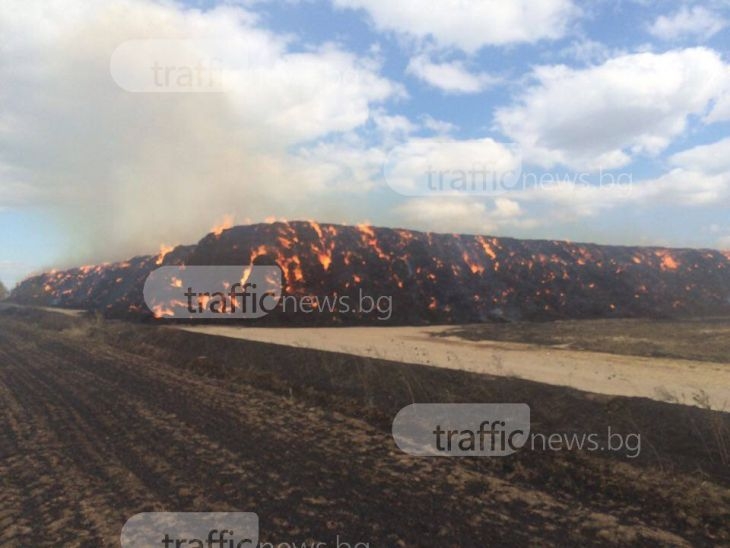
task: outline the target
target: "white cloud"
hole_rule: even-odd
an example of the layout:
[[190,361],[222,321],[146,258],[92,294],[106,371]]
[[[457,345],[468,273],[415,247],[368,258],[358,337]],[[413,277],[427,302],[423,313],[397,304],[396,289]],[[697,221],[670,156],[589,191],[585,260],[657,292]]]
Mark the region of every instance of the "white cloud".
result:
[[543,39],[557,39],[565,34],[570,24],[578,16],[578,10],[571,0],[513,0],[508,2],[501,0],[410,0],[404,1],[382,0],[332,0],[335,5],[342,8],[363,9],[369,14],[378,29],[394,31],[420,41],[427,39],[433,40],[439,47],[446,48],[454,47],[472,53],[486,46],[520,43],[533,43]]
[[[0,200],[6,204],[35,203],[52,204],[52,214],[59,220],[78,258],[104,260],[150,250],[161,242],[195,242],[224,212],[259,221],[268,216],[327,217],[337,199],[316,200],[317,192],[332,192],[332,181],[346,173],[356,176],[351,192],[383,160],[351,136],[371,120],[383,131],[407,132],[412,129],[405,118],[384,115],[379,104],[402,93],[401,87],[380,76],[378,62],[331,45],[306,44],[296,51],[288,39],[258,26],[257,18],[241,7],[223,6],[206,11],[191,10],[173,2],[69,0],[7,0],[0,12],[0,147]],[[132,38],[204,40],[211,38],[227,43],[227,51],[218,53],[232,85],[228,93],[129,93],[116,86],[110,75],[110,57],[117,46]],[[329,142],[330,151],[318,146],[319,139]],[[325,153],[341,155],[328,162]],[[200,56],[212,55],[201,45]]]
[[[724,206],[730,202],[730,137],[708,145],[697,146],[670,156],[668,162],[672,168],[657,177],[639,180],[627,173],[618,178],[618,173],[606,173],[592,183],[579,177],[572,178],[568,176],[546,179],[523,190],[511,193],[504,197],[529,205],[528,215],[534,205],[549,214],[540,217],[541,225],[548,226],[556,221],[572,221],[583,218],[597,217],[610,210],[664,207],[698,208]],[[719,226],[714,224],[709,230],[714,235],[725,231]]]
[[523,213],[518,202],[504,198],[497,198],[491,208],[484,202],[477,202],[469,199],[453,198],[435,200],[431,198],[411,199],[394,210],[395,215],[409,226],[418,229],[441,232],[484,234],[496,233],[506,228],[514,227],[527,228],[535,225],[534,221],[522,218]]
[[402,115],[393,115],[386,113],[384,109],[379,109],[374,111],[371,117],[373,123],[379,135],[381,146],[388,147],[400,142],[419,129],[418,125]]
[[512,148],[490,138],[457,140],[450,138],[430,137],[426,138],[410,138],[390,151],[383,171],[388,185],[394,191],[404,196],[491,195],[503,192],[505,187],[521,169],[521,159]]
[[665,40],[675,40],[687,37],[691,37],[703,39],[709,38],[726,28],[728,24],[727,20],[719,14],[711,11],[702,6],[684,6],[670,15],[659,16],[650,26],[648,30],[653,36]]
[[708,174],[716,174],[725,172],[730,173],[730,138],[726,138],[719,141],[706,145],[697,146],[687,150],[672,155],[669,160],[671,165],[692,171],[700,172]]
[[470,73],[461,62],[457,61],[438,63],[434,63],[425,55],[420,55],[412,58],[407,68],[408,73],[417,77],[430,85],[448,93],[470,94],[480,92],[499,80],[485,73]]
[[[311,181],[319,183],[314,190],[322,194],[326,192],[337,192],[343,194],[343,198],[349,198],[348,194],[362,194],[382,184],[382,169],[387,157],[386,152],[379,146],[369,147],[358,138],[354,138],[350,141],[325,142],[303,147],[296,151],[295,155],[288,163],[288,167],[303,181]],[[337,199],[329,199],[324,206],[342,210],[342,205]],[[297,196],[302,199],[311,199],[311,196]]]
[[449,122],[437,119],[427,114],[420,116],[419,120],[425,129],[427,129],[438,135],[448,135],[458,129],[457,126]]
[[725,69],[718,77],[723,79],[724,85],[723,84],[724,90],[716,99],[712,109],[703,120],[707,123],[730,121],[730,66],[726,65]]
[[730,197],[730,173],[712,174],[681,169],[675,169],[654,180],[648,181],[637,186],[638,193],[636,198],[638,203],[651,204],[668,204],[682,206],[711,206],[725,203]]
[[587,64],[603,63],[613,56],[622,54],[616,51],[604,44],[600,42],[586,38],[583,39],[572,41],[569,45],[563,48],[558,52],[560,57],[572,59],[580,63]]
[[597,216],[606,211],[623,207],[639,208],[673,206],[698,208],[726,204],[730,198],[730,172],[713,174],[681,168],[675,168],[655,178],[643,180],[626,181],[613,184],[609,181],[605,184],[586,185],[565,180],[535,187],[516,193],[514,197],[520,201],[535,204],[548,205],[555,216],[565,219],[572,219]]
[[598,215],[603,211],[611,209],[623,204],[631,204],[633,194],[624,187],[616,186],[599,186],[577,185],[569,181],[557,181],[552,183],[532,188],[521,192],[517,195],[522,201],[548,207],[550,214],[549,218],[543,219],[543,224],[549,224],[556,219],[563,220],[570,220],[585,217],[593,217]]
[[511,219],[520,216],[522,212],[519,202],[505,198],[495,198],[495,217],[499,219]]
[[544,166],[559,164],[590,170],[615,168],[627,165],[636,154],[654,155],[665,149],[673,139],[684,132],[690,115],[702,115],[727,86],[727,67],[717,53],[705,48],[693,48],[657,54],[645,53],[619,56],[597,66],[577,70],[563,65],[538,67],[534,72],[535,83],[524,92],[513,106],[498,109],[495,116],[499,129],[522,146],[526,159]]

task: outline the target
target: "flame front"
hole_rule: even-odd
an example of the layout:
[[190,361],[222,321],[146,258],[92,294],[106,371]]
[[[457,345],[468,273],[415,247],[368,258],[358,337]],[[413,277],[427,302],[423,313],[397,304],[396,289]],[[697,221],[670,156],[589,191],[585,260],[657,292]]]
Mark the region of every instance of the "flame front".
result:
[[159,250],[155,264],[159,266],[163,264],[165,257],[175,248],[172,246],[168,246],[164,244],[161,244]]
[[[191,252],[197,262],[211,256],[214,264],[276,263],[281,269],[286,293],[305,295],[366,292],[373,296],[390,295],[395,303],[421,311],[403,317],[416,318],[422,313],[430,321],[480,321],[504,314],[513,314],[518,318],[600,317],[633,316],[729,310],[730,302],[730,252],[684,250],[632,247],[612,247],[554,241],[524,241],[482,236],[460,236],[374,228],[366,223],[353,227],[308,222],[279,222],[240,227],[235,239],[218,237],[233,223],[231,217],[212,231],[217,237],[205,239],[197,247],[179,248],[171,258],[172,246],[162,245],[159,254],[110,265],[89,265],[65,271],[53,271],[20,284],[28,300],[56,305],[110,309],[137,314],[145,309],[139,297],[146,274],[161,264],[184,263]],[[152,313],[164,316],[167,308],[159,307]],[[242,282],[248,278],[247,269],[241,269]]]
[[223,232],[223,231],[233,227],[234,223],[234,216],[229,214],[225,214],[221,222],[213,226],[210,230],[217,239]]

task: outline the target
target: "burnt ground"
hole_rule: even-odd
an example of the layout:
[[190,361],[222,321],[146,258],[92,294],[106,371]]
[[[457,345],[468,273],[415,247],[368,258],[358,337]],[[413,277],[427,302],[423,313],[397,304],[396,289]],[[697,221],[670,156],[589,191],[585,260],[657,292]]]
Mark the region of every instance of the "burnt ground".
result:
[[[377,546],[420,546],[711,545],[730,544],[730,415],[642,399],[599,396],[535,383],[215,337],[163,328],[11,308],[0,313],[0,546],[116,546],[123,522],[135,513],[145,511],[251,511],[260,514],[261,540],[277,543],[345,540]],[[642,434],[642,455],[636,459],[612,453],[522,451],[508,458],[414,458],[397,451],[388,429],[397,409],[414,401],[529,402],[534,431],[599,431],[606,426]]]
[[469,340],[492,340],[510,342],[519,342],[636,356],[673,358],[730,363],[730,317],[706,318],[653,320],[649,319],[620,319],[568,320],[534,323],[521,322],[509,324],[503,323],[489,323],[458,326],[448,330],[444,335],[460,337]]

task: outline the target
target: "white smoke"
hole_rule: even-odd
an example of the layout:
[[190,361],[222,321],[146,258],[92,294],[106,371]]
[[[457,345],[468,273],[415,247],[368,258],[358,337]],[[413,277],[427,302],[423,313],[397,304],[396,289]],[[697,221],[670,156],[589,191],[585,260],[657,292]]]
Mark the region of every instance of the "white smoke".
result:
[[[110,260],[156,249],[159,243],[193,243],[226,214],[233,214],[238,222],[263,220],[267,217],[347,219],[348,215],[357,216],[357,201],[348,198],[362,190],[381,159],[378,153],[353,141],[352,132],[369,121],[375,104],[401,92],[398,86],[379,76],[377,63],[329,45],[294,46],[288,39],[258,27],[256,18],[242,7],[223,6],[203,13],[172,2],[61,0],[6,0],[0,13],[0,151],[0,206],[41,205],[58,225],[70,247],[66,252],[69,262]],[[116,84],[110,73],[110,60],[115,49],[127,41],[140,39],[211,40],[228,45],[223,58],[232,87],[225,93],[129,93]],[[343,142],[320,140],[333,135],[345,135]],[[351,151],[345,163],[337,148]]]

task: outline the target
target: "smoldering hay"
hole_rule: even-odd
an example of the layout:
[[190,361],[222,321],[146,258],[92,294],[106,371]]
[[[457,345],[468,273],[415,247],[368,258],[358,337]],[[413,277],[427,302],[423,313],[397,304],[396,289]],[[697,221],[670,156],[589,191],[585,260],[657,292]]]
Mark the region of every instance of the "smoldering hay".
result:
[[[388,297],[393,305],[388,323],[409,324],[631,317],[664,318],[730,314],[730,253],[706,249],[674,249],[655,247],[608,246],[543,240],[523,240],[475,235],[441,234],[360,225],[350,226],[300,221],[238,226],[208,234],[195,245],[181,246],[155,255],[135,257],[125,262],[52,271],[26,279],[13,290],[10,300],[22,304],[89,309],[110,317],[155,318],[143,299],[144,282],[150,272],[162,265],[223,265],[276,264],[282,269],[284,296],[347,297],[354,304],[363,296]],[[358,310],[326,310],[322,307],[311,314],[296,310],[278,310],[254,323],[279,324],[362,324],[383,322],[379,315]]]

